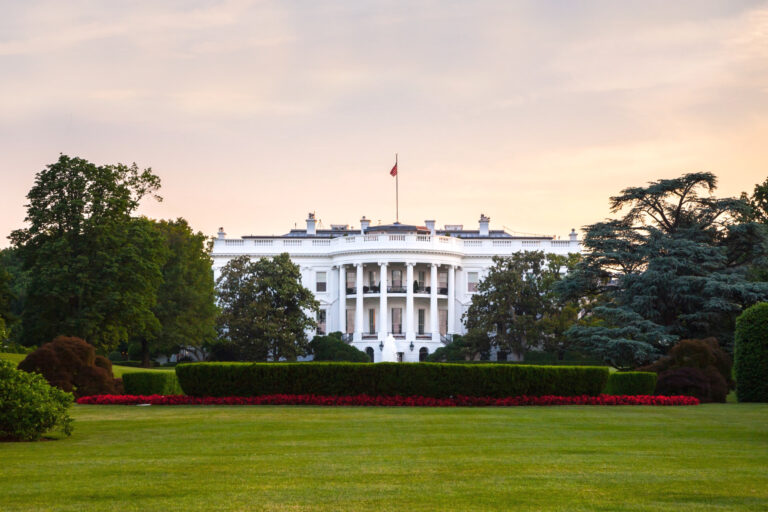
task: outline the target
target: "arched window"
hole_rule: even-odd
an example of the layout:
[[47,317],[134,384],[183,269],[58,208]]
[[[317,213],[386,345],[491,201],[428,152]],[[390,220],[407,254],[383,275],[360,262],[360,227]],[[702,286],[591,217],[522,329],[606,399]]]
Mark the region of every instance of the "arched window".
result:
[[424,363],[427,359],[428,353],[428,349],[425,347],[423,347],[419,349],[419,361]]
[[373,348],[369,347],[368,346],[365,350],[365,351],[368,356],[370,360],[370,362],[374,362],[374,352]]

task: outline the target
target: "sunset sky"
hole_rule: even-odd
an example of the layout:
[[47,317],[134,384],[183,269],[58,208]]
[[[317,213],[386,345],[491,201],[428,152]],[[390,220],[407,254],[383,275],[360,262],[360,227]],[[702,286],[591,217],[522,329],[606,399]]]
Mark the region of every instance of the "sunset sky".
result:
[[140,212],[155,218],[186,217],[194,228],[212,236],[220,225],[232,236],[285,233],[313,210],[324,224],[358,224],[361,215],[387,224],[395,219],[394,180],[388,172],[400,153],[400,221],[419,224],[428,219],[475,228],[481,212],[491,217],[491,228],[559,235],[609,216],[608,198],[623,188],[692,171],[712,171],[721,179],[718,195],[737,195],[768,178],[768,2],[730,1],[653,2],[371,1],[49,2],[0,0],[0,247],[7,247],[10,230],[23,226],[25,197],[36,173],[63,153],[101,164],[123,162],[152,168],[163,180],[163,203],[146,202]]

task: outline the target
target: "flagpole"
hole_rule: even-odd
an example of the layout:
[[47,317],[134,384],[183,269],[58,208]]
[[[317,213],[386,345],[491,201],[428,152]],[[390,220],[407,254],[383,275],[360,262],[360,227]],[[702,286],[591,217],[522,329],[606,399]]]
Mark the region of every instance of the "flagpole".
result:
[[397,171],[395,176],[396,178],[396,223],[399,223],[399,168],[397,168],[398,160],[398,156],[396,152],[396,164]]

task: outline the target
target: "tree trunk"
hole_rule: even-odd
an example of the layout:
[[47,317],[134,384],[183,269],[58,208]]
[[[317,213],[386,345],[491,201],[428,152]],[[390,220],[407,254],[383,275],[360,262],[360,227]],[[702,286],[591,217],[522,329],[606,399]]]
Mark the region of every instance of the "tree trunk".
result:
[[142,348],[142,367],[147,368],[151,367],[150,366],[150,361],[149,356],[148,343],[146,339],[141,340]]

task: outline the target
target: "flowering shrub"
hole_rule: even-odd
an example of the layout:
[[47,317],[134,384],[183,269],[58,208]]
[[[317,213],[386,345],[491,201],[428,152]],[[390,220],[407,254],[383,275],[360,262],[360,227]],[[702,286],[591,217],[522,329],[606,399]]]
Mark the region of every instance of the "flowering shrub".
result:
[[699,399],[687,396],[654,396],[648,395],[632,396],[628,395],[572,396],[522,396],[501,398],[460,396],[445,398],[437,398],[418,396],[371,396],[367,395],[343,396],[299,395],[276,394],[246,397],[198,397],[178,395],[98,395],[78,398],[77,404],[125,405],[149,404],[156,405],[314,405],[337,406],[418,406],[422,407],[487,406],[537,406],[560,405],[699,405]]

